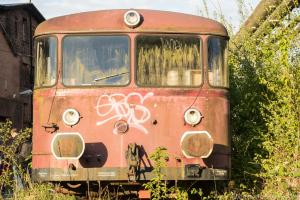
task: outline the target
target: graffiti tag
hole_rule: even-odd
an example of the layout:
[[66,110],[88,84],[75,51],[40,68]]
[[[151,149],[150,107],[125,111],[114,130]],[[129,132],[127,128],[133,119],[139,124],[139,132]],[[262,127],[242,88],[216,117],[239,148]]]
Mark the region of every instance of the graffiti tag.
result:
[[[130,127],[138,129],[147,135],[148,131],[143,125],[151,116],[151,114],[147,107],[143,105],[146,99],[154,95],[151,91],[144,96],[143,97],[140,93],[134,92],[126,95],[120,93],[114,94],[109,95],[105,94],[99,97],[97,101],[96,109],[98,116],[102,118],[102,120],[97,122],[96,125],[99,126],[104,124],[112,120],[118,120],[125,119]],[[114,128],[113,133],[117,135],[117,128]],[[130,103],[134,101],[136,103]]]

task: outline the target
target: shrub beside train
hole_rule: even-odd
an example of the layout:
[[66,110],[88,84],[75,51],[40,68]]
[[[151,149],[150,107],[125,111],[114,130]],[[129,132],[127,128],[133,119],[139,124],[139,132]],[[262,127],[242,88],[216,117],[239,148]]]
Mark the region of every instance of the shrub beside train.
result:
[[140,181],[149,180],[152,176],[153,163],[148,157],[156,148],[162,146],[167,148],[169,155],[165,172],[167,180],[227,180],[230,175],[230,141],[228,129],[229,106],[228,95],[228,70],[226,62],[228,35],[224,26],[212,20],[196,16],[171,12],[144,10],[107,10],[74,14],[50,19],[39,25],[35,32],[36,65],[33,113],[34,117],[32,166],[34,180],[71,182],[86,181]]

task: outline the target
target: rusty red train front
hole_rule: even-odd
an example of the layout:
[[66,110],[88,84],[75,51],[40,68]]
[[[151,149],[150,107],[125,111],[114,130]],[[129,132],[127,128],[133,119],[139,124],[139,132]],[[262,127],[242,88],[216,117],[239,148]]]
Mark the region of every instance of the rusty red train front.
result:
[[35,180],[52,181],[149,180],[152,176],[153,163],[148,156],[158,147],[165,147],[169,155],[164,177],[169,180],[224,180],[229,178],[230,168],[230,142],[228,130],[228,71],[226,63],[227,39],[226,29],[218,23],[201,17],[169,12],[142,10],[114,10],[83,13],[51,19],[40,25],[36,32],[36,58],[37,66],[35,78],[34,103],[33,158],[32,166]]

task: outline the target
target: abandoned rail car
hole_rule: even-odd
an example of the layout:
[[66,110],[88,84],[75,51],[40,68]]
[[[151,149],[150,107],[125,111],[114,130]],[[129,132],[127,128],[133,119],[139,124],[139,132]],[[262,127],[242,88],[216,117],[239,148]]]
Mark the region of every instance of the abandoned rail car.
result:
[[106,10],[74,14],[50,19],[39,25],[35,32],[36,65],[33,113],[34,120],[33,135],[33,155],[32,160],[33,176],[35,180],[46,181],[78,182],[83,181],[146,181],[152,177],[153,164],[148,156],[159,146],[166,147],[170,156],[167,162],[167,168],[164,172],[166,180],[227,180],[230,175],[230,141],[228,129],[228,120],[229,116],[227,50],[228,35],[224,26],[217,22],[202,17],[172,12],[148,10]]

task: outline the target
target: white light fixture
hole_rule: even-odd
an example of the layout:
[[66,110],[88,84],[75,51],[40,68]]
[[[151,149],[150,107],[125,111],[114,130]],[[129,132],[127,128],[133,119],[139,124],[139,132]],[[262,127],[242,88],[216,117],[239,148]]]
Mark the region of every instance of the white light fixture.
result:
[[141,16],[140,15],[137,11],[133,10],[131,10],[127,11],[124,15],[124,21],[127,26],[131,28],[134,28],[138,26],[141,20]]
[[62,116],[62,119],[65,124],[69,126],[72,126],[78,123],[80,118],[80,115],[78,111],[72,108],[70,108],[65,110]]
[[195,108],[191,108],[187,110],[184,114],[184,119],[186,123],[192,126],[194,126],[200,123],[200,122],[203,117],[200,112],[196,109]]

